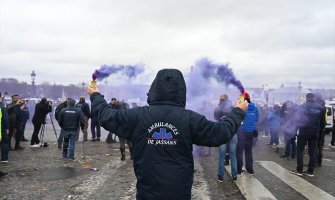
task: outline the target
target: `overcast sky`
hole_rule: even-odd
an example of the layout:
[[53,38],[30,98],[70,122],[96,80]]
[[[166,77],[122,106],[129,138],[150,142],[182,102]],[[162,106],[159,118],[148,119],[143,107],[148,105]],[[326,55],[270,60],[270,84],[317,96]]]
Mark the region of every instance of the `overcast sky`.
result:
[[[186,74],[199,58],[207,57],[218,63],[229,63],[237,78],[247,87],[260,86],[266,84],[271,87],[279,87],[281,83],[288,85],[297,85],[298,80],[307,88],[335,88],[335,0],[283,0],[279,1],[271,0],[209,0],[132,0],[0,0],[0,78],[14,77],[21,81],[30,82],[30,75],[33,69],[37,74],[36,83],[40,84],[47,81],[51,83],[62,84],[78,83],[90,81],[92,72],[103,64],[145,64],[145,75],[139,78],[139,83],[151,83],[156,72],[162,68],[178,68]],[[118,79],[113,77],[110,82]]]

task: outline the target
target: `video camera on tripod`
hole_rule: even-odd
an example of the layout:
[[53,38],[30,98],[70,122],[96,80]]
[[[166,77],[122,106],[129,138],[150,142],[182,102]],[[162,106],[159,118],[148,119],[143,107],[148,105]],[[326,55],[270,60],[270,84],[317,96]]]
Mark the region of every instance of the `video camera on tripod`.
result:
[[[41,147],[48,147],[48,143],[45,142],[44,144],[43,141],[46,128],[45,130],[45,128],[46,122],[42,124],[40,134]],[[56,139],[57,142],[58,138],[57,131],[56,131],[54,123],[52,117],[51,112],[48,113],[53,129]],[[52,106],[52,101],[45,101],[45,104],[49,106]]]

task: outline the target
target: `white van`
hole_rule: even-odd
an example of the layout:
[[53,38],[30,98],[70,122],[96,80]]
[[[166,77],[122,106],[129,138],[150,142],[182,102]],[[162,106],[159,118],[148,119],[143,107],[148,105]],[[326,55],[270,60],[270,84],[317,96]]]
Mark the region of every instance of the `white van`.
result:
[[333,127],[334,119],[335,115],[334,114],[334,107],[331,105],[326,105],[326,125],[325,130],[326,134],[328,134],[332,131]]

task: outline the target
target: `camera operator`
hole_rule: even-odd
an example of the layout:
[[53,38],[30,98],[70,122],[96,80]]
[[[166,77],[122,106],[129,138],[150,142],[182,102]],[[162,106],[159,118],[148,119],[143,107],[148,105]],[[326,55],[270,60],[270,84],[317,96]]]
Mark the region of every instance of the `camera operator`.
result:
[[45,97],[43,97],[40,102],[36,104],[35,108],[35,112],[33,116],[32,120],[34,127],[34,131],[31,140],[31,147],[39,147],[40,139],[39,141],[38,135],[42,125],[46,123],[45,121],[46,117],[47,114],[52,111],[52,102],[47,100]]
[[21,111],[20,106],[23,104],[21,100],[19,100],[19,95],[16,94],[12,96],[12,102],[6,106],[7,111],[9,118],[9,148],[10,150],[14,150],[11,146],[11,139],[14,134],[14,132],[16,132],[15,143],[15,150],[20,150],[24,148],[20,146],[20,145],[22,130],[22,124],[23,120]]

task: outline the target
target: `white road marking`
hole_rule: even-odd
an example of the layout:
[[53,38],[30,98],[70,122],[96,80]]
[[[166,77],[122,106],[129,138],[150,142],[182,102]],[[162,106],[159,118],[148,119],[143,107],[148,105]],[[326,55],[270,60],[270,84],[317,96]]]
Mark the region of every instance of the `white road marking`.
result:
[[[237,185],[241,192],[245,197],[246,199],[251,200],[260,200],[258,199],[265,200],[275,200],[277,199],[256,177],[249,175],[246,173],[242,173],[240,176],[239,174],[236,182],[235,180],[236,185]],[[232,166],[229,165],[225,166],[225,167],[229,174],[231,174],[231,167]]]
[[292,173],[276,163],[271,161],[258,161],[258,163],[266,169],[298,192],[307,198],[312,200],[329,199],[335,199],[335,197],[328,193],[315,186],[302,178],[297,176],[293,174]]

